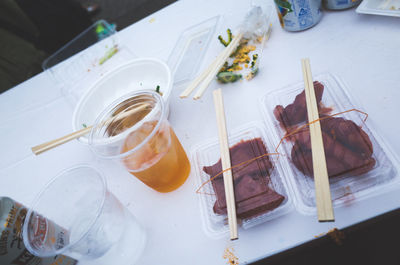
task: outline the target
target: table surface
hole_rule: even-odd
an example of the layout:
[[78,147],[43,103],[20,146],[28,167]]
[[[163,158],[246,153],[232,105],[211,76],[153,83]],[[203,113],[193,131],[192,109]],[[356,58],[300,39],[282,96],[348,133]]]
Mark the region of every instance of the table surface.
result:
[[[196,182],[193,172],[185,184],[176,191],[166,194],[158,193],[146,187],[126,172],[113,164],[99,163],[86,146],[76,140],[38,156],[31,154],[30,147],[71,132],[71,118],[73,110],[46,73],[42,73],[0,95],[0,131],[1,139],[0,158],[0,194],[14,199],[28,206],[37,193],[49,179],[65,168],[82,163],[94,165],[105,174],[110,189],[135,216],[146,229],[148,240],[139,264],[225,264],[223,253],[226,246],[233,246],[241,263],[248,263],[306,242],[335,227],[340,229],[397,208],[400,204],[400,186],[394,185],[385,193],[359,201],[348,206],[335,209],[336,222],[330,223],[318,223],[315,216],[305,216],[296,211],[247,230],[239,230],[239,241],[229,242],[228,238],[214,239],[207,237],[202,228]],[[250,121],[262,119],[259,103],[259,98],[270,90],[302,81],[300,58],[310,57],[313,74],[329,72],[344,80],[352,95],[369,115],[369,123],[376,128],[376,133],[389,144],[397,157],[400,153],[400,125],[396,122],[400,109],[400,104],[396,102],[400,95],[400,52],[400,30],[398,18],[357,14],[354,9],[334,12],[324,11],[322,19],[316,26],[306,31],[293,33],[282,30],[274,9],[272,16],[273,30],[260,62],[260,73],[254,80],[228,88],[224,92],[228,131]],[[217,15],[225,13],[228,7],[235,10],[248,7],[247,1],[238,1],[233,5],[229,0],[211,1],[183,0],[175,3],[124,29],[118,33],[121,42],[128,47],[139,57],[155,57],[166,61],[183,29]],[[170,99],[170,121],[187,152],[196,144],[206,139],[218,137],[211,91],[217,84],[213,84],[200,101],[178,99],[183,87],[174,87]],[[203,61],[203,68],[215,55],[207,53]],[[26,106],[37,106],[28,112]]]

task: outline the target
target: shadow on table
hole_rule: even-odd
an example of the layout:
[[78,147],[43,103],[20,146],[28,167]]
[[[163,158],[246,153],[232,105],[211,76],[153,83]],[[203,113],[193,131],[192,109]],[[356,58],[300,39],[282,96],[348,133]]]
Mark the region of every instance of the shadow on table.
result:
[[399,245],[400,231],[400,209],[399,209],[344,229],[340,235],[344,236],[339,244],[334,241],[333,237],[329,236],[324,236],[303,245],[268,258],[251,264],[252,265],[276,265],[280,264],[289,265],[343,265],[347,264],[378,265],[396,265],[400,264],[400,249]]
[[[0,93],[34,76],[42,71],[41,65],[43,60],[66,44],[98,20],[105,19],[111,23],[115,23],[118,31],[177,0],[34,0],[0,0]],[[89,12],[91,6],[97,6],[96,12]]]

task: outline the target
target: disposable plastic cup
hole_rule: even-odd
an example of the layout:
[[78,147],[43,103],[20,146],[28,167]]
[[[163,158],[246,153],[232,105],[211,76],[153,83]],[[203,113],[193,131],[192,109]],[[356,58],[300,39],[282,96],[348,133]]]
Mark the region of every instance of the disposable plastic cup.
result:
[[185,151],[174,132],[167,119],[167,111],[163,100],[158,93],[148,90],[143,90],[130,93],[116,100],[103,111],[96,120],[93,128],[89,136],[89,144],[94,153],[100,158],[114,160],[121,164],[133,175],[145,184],[155,190],[161,192],[169,192],[174,190],[181,186],[186,180],[190,172],[190,164]]
[[107,188],[105,179],[95,168],[85,165],[81,165],[66,170],[62,172],[49,182],[34,200],[26,216],[23,228],[23,239],[28,251],[37,256],[46,257],[62,254],[73,258],[79,261],[86,260],[86,264],[124,264],[133,264],[139,257],[145,247],[145,233],[134,217]]

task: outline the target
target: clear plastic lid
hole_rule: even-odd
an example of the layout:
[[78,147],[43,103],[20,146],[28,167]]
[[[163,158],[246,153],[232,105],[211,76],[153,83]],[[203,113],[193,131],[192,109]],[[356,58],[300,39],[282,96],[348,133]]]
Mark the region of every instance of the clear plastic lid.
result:
[[[291,196],[286,183],[284,170],[277,155],[265,155],[273,149],[271,143],[265,136],[265,130],[260,122],[251,122],[231,132],[228,137],[229,141],[234,184],[237,216],[242,227],[246,229],[288,213],[292,210]],[[192,149],[191,156],[193,170],[196,176],[203,223],[203,227],[207,235],[213,238],[217,238],[227,235],[229,228],[227,222],[226,207],[221,169],[219,143],[216,138],[197,145]]]
[[[331,191],[332,198],[334,206],[340,206],[358,201],[364,197],[373,195],[379,190],[384,190],[383,186],[398,180],[397,171],[392,161],[394,157],[381,140],[377,141],[377,136],[367,118],[367,114],[358,109],[345,91],[344,85],[336,78],[329,74],[314,75],[314,87],[319,109],[321,127]],[[313,174],[311,149],[303,82],[270,92],[263,97],[261,104],[266,122],[274,125],[272,133],[276,135],[276,143],[277,151],[284,154],[290,165],[290,181],[294,191],[296,206],[300,212],[311,214],[316,212],[315,193]],[[280,139],[284,140],[279,144]]]
[[205,54],[206,53],[211,40],[214,36],[216,29],[221,21],[221,16],[216,16],[210,18],[195,25],[189,27],[182,32],[177,42],[168,59],[168,64],[171,68],[171,71],[174,77],[174,84],[177,85],[187,82],[193,79],[197,72],[201,64]]

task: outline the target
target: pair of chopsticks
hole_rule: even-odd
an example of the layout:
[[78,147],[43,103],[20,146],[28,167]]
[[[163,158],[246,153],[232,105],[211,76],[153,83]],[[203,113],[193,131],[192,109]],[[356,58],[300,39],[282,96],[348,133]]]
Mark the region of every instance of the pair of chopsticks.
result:
[[228,58],[232,53],[238,46],[240,41],[243,36],[243,32],[239,32],[232,40],[231,42],[217,57],[199,76],[194,79],[184,91],[180,94],[180,98],[185,98],[189,96],[195,89],[198,85],[199,87],[193,98],[194,100],[200,99],[206,90],[209,85],[223,65]]
[[[320,122],[310,123],[310,132],[312,152],[313,167],[316,195],[316,199],[318,214],[318,219],[320,222],[327,221],[334,221],[334,217],[327,169]],[[230,240],[238,239],[236,209],[234,191],[233,178],[232,174],[228,140],[226,127],[226,123],[222,93],[222,88],[213,91],[214,104],[216,111],[221,158],[225,193],[230,234]],[[309,59],[302,59],[302,66],[305,90],[308,120],[318,120],[319,116]]]
[[[318,214],[318,219],[320,222],[329,221],[334,221],[334,216],[331,198],[328,175],[323,142],[320,122],[318,121],[309,125],[311,141],[312,157],[314,177],[315,187],[316,202]],[[308,119],[310,121],[318,120],[319,116],[315,93],[311,71],[310,62],[308,58],[301,60],[305,90]]]
[[[85,135],[90,132],[93,127],[93,125],[92,125],[85,128],[64,136],[39,145],[35,146],[31,148],[32,152],[36,155],[38,155],[44,152],[63,144],[72,140],[80,137]],[[120,113],[113,117],[112,117],[104,122],[104,124],[106,124],[111,122],[120,120],[138,112],[143,110],[149,106],[151,105],[147,103],[146,103],[137,107],[125,112]]]
[[226,127],[226,123],[222,93],[222,89],[220,88],[213,91],[213,96],[216,113],[220,146],[221,160],[223,175],[224,186],[226,202],[228,219],[228,223],[230,232],[230,239],[234,240],[238,239],[236,209],[234,193],[233,176],[232,176],[229,146]]

